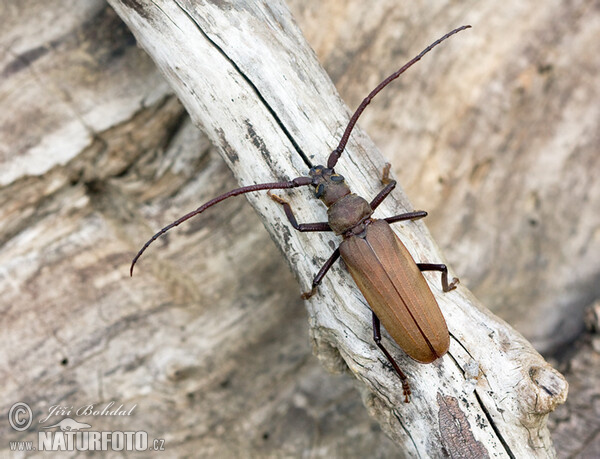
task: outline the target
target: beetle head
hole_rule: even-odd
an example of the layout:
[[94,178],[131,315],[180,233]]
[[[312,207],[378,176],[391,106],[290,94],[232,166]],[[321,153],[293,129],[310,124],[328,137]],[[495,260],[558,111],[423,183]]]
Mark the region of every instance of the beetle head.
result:
[[344,196],[350,194],[350,190],[345,181],[344,177],[338,174],[331,168],[327,168],[322,165],[311,167],[309,174],[312,178],[312,184],[315,189],[315,196],[323,201],[328,208]]

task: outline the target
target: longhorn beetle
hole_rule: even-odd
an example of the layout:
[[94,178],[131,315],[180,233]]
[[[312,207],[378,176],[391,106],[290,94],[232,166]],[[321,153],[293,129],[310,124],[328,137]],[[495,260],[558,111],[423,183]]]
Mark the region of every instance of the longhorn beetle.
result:
[[[370,203],[363,198],[351,192],[343,177],[333,171],[360,116],[372,99],[385,87],[420,59],[433,48],[451,36],[471,26],[467,25],[453,30],[434,42],[397,71],[381,82],[361,103],[351,118],[338,145],[329,156],[326,167],[319,165],[311,168],[308,177],[302,176],[289,181],[257,184],[234,189],[211,200],[165,227],[148,240],[131,262],[130,276],[137,261],[151,243],[170,229],[199,214],[227,198],[255,191],[268,190],[268,195],[276,202],[282,205],[289,222],[296,230],[304,232],[329,231],[342,236],[343,240],[314,278],[311,290],[301,295],[305,299],[311,297],[334,262],[341,256],[372,311],[373,338],[401,379],[405,400],[408,404],[411,391],[406,376],[381,342],[380,328],[382,323],[397,344],[413,359],[422,363],[430,363],[444,355],[449,347],[449,333],[444,318],[421,271],[439,271],[444,293],[454,289],[459,282],[455,277],[449,283],[447,267],[443,264],[415,263],[408,251],[392,230],[390,224],[395,222],[420,219],[428,214],[424,211],[414,211],[378,220],[372,218],[373,212],[396,186],[396,182],[389,179],[389,163],[383,170],[382,181],[385,186]],[[288,202],[279,196],[271,194],[270,190],[295,188],[310,185],[315,188],[315,195],[328,207],[328,222],[298,223]]]

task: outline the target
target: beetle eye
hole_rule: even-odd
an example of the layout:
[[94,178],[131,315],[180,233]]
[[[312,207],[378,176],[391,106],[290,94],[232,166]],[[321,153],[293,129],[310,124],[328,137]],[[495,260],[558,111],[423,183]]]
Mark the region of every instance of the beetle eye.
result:
[[324,194],[325,188],[324,184],[319,184],[316,189],[315,194],[317,198],[319,198]]
[[342,182],[344,181],[344,177],[338,174],[333,174],[335,175],[331,175],[331,181],[336,182]]

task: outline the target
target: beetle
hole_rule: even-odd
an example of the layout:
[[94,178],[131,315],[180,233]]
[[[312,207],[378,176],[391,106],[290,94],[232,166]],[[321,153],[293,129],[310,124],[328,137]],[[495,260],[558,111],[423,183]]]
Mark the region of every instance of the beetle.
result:
[[[381,342],[381,323],[408,356],[421,363],[431,363],[444,355],[449,347],[449,332],[443,315],[423,275],[422,271],[437,271],[441,273],[442,290],[446,292],[455,289],[459,281],[455,278],[448,282],[448,269],[444,264],[416,263],[404,245],[392,230],[390,224],[401,221],[417,220],[427,215],[426,211],[413,211],[382,219],[373,219],[371,215],[396,186],[396,181],[389,179],[390,164],[384,167],[381,180],[385,186],[371,202],[351,192],[343,177],[334,170],[337,163],[361,114],[375,96],[436,46],[451,36],[471,26],[465,25],[451,31],[431,44],[397,71],[389,76],[370,92],[351,117],[338,145],[330,154],[326,166],[318,165],[311,168],[308,175],[295,178],[289,181],[256,184],[231,190],[211,200],[163,228],[147,241],[132,260],[130,271],[132,277],[135,264],[150,244],[166,232],[227,198],[266,189],[269,197],[282,206],[285,214],[292,227],[301,232],[331,231],[344,239],[316,275],[312,283],[312,289],[301,296],[306,300],[315,294],[323,278],[335,262],[341,257],[372,311],[373,339],[401,379],[406,404],[412,392],[407,377]],[[271,190],[310,186],[314,187],[315,197],[321,200],[328,209],[328,222],[298,223],[289,202],[277,195],[271,194]]]

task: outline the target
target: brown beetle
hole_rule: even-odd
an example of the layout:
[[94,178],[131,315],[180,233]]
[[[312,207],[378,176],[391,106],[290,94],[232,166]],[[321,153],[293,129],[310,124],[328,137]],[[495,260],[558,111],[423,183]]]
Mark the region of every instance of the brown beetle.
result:
[[411,392],[406,376],[381,342],[381,322],[399,346],[411,357],[420,363],[430,363],[444,355],[449,348],[449,334],[443,315],[421,271],[440,271],[444,293],[454,289],[459,281],[455,277],[449,284],[447,267],[443,264],[415,263],[408,251],[390,227],[390,223],[423,218],[428,214],[423,211],[410,212],[378,220],[371,218],[374,211],[396,186],[396,182],[388,179],[390,164],[385,165],[382,181],[386,186],[370,203],[363,198],[352,193],[342,176],[333,171],[346,145],[357,120],[375,95],[440,43],[456,33],[470,27],[466,25],[453,30],[430,45],[396,72],[383,81],[364,99],[351,118],[337,147],[329,156],[326,167],[319,165],[311,168],[308,177],[298,177],[290,181],[258,184],[235,189],[217,197],[165,227],[148,240],[132,261],[130,275],[137,261],[150,244],[167,231],[227,198],[255,191],[292,188],[311,185],[315,188],[315,194],[328,208],[328,222],[298,224],[289,203],[281,197],[268,193],[272,199],[282,205],[289,222],[298,232],[331,231],[345,238],[314,278],[311,291],[301,295],[306,299],[313,295],[327,272],[340,255],[372,310],[373,338],[401,379],[406,403]]

